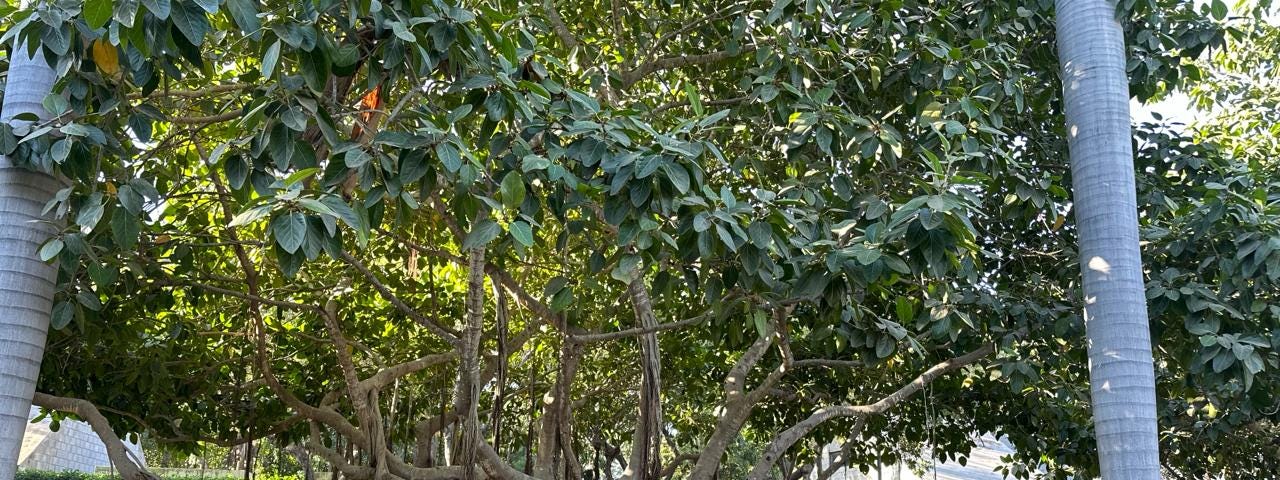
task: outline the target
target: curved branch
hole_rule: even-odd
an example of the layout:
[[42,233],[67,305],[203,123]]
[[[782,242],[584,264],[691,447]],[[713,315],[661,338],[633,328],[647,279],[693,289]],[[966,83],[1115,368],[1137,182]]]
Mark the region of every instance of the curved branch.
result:
[[917,377],[894,392],[872,404],[851,406],[847,405],[832,406],[820,409],[807,418],[789,428],[781,433],[770,443],[748,475],[747,480],[763,480],[768,478],[774,465],[789,448],[815,428],[826,421],[838,418],[856,416],[859,428],[864,424],[867,416],[882,413],[892,408],[922,389],[934,380],[960,368],[978,361],[995,351],[995,344],[990,343],[963,355],[946,360],[933,366]]
[[439,364],[450,362],[458,358],[457,351],[448,353],[434,354],[424,356],[417,359],[391,366],[381,370],[360,382],[365,389],[385,387],[395,380],[399,378]]
[[130,457],[132,455],[113,431],[106,417],[102,415],[98,408],[88,401],[81,399],[54,396],[36,391],[32,400],[33,404],[47,409],[60,411],[73,414],[88,423],[105,447],[110,460],[120,472],[122,477],[127,480],[157,480],[160,478],[149,471],[139,463],[135,463]]

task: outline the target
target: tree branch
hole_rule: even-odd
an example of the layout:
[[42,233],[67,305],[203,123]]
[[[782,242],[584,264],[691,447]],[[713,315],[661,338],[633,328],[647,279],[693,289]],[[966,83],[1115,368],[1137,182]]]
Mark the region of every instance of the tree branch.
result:
[[644,279],[643,274],[637,272],[628,284],[628,291],[638,327],[651,331],[638,336],[641,349],[640,364],[642,372],[641,386],[638,397],[639,407],[633,439],[631,459],[631,470],[634,474],[630,478],[638,480],[646,480],[659,476],[662,470],[661,463],[661,430],[663,423],[661,396],[661,368],[660,347],[658,343],[656,333],[658,325]]
[[159,477],[150,472],[143,466],[129,458],[131,454],[124,445],[120,438],[116,436],[108,421],[94,405],[86,400],[66,397],[62,397],[36,392],[33,398],[32,404],[45,408],[73,414],[87,422],[104,445],[110,460],[121,473],[121,477],[127,480],[158,480]]
[[433,320],[425,316],[405,303],[388,288],[368,267],[345,251],[341,251],[341,259],[359,271],[381,296],[402,312],[421,325],[452,344],[456,344],[460,341],[456,333],[449,329],[440,325]]
[[176,124],[191,125],[203,125],[222,122],[238,118],[242,115],[242,111],[237,110],[232,111],[219,114],[204,116],[172,116],[166,117],[165,121]]
[[917,377],[894,392],[872,404],[851,406],[847,405],[833,406],[820,409],[807,418],[779,434],[767,447],[747,477],[748,480],[767,480],[774,465],[788,449],[820,424],[832,419],[853,416],[857,416],[859,425],[863,425],[867,416],[882,413],[892,408],[922,389],[931,382],[955,370],[978,361],[995,351],[995,344],[989,343],[975,350],[960,356],[949,359],[933,366]]
[[456,352],[427,355],[413,360],[388,367],[361,381],[365,388],[382,388],[399,378],[425,369],[434,366],[455,360],[459,357]]
[[632,337],[683,328],[701,323],[712,317],[712,312],[707,312],[700,315],[679,321],[659,324],[645,327],[638,327],[619,331],[593,334],[582,334],[571,337],[569,340],[580,344],[584,344],[600,342]]
[[193,98],[200,98],[212,95],[231,92],[237,92],[245,89],[254,87],[254,85],[241,83],[234,84],[214,85],[209,87],[192,90],[157,90],[148,95],[144,95],[139,92],[129,94],[127,98],[132,99],[166,97]]
[[740,48],[738,52],[734,53],[724,50],[703,54],[685,55],[664,57],[643,63],[634,69],[620,72],[619,77],[623,89],[629,88],[647,76],[651,74],[667,70],[714,63],[735,57],[739,55],[754,52],[758,47],[754,45],[745,45]]
[[[710,106],[718,106],[731,105],[746,102],[752,98],[749,94],[742,96],[723,99],[717,99],[701,102],[705,105]],[[667,103],[654,108],[649,113],[656,114],[672,109],[690,105],[689,100],[685,100]]]
[[567,26],[562,18],[556,9],[552,0],[543,0],[542,7],[549,23],[550,23],[554,32],[568,50],[572,50],[580,47],[580,42]]

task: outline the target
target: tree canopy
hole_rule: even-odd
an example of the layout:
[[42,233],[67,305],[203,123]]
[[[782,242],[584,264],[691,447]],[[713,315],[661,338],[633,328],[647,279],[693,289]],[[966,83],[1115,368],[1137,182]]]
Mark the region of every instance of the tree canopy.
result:
[[[5,8],[5,42],[40,51],[61,79],[43,105],[55,118],[19,132],[0,124],[0,152],[69,181],[49,207],[66,223],[38,254],[59,266],[60,287],[38,391],[95,405],[118,433],[142,432],[177,450],[273,437],[302,445],[354,479],[492,478],[711,478],[772,478],[810,469],[818,448],[835,441],[851,467],[934,456],[964,461],[976,432],[1006,434],[1017,448],[1010,474],[1084,478],[1097,474],[1088,409],[1087,371],[1051,0],[990,2],[779,0],[654,1],[232,0],[54,0],[27,9]],[[1123,1],[1132,94],[1143,102],[1183,89],[1218,117],[1193,126],[1141,125],[1135,130],[1144,257],[1156,355],[1165,466],[1173,476],[1254,476],[1276,471],[1280,344],[1280,192],[1275,51],[1277,31],[1260,20],[1270,3],[1244,5],[1231,16],[1221,2]]]

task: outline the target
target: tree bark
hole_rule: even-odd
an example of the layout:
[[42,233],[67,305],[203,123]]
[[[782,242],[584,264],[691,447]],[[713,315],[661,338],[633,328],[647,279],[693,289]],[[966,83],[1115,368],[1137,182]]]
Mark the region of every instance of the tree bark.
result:
[[1085,305],[1084,315],[1088,345],[1092,407],[1102,478],[1109,479],[1160,479],[1153,362],[1139,244],[1128,85],[1122,27],[1117,18],[1116,5],[1112,0],[1057,0],[1057,34],[1073,186],[1073,206],[1077,223]]
[[772,311],[772,321],[766,325],[766,330],[763,335],[756,339],[753,343],[735,363],[727,375],[724,382],[725,398],[723,411],[717,419],[716,425],[710,437],[704,445],[689,474],[689,480],[709,480],[715,477],[724,454],[753,412],[755,406],[780,379],[787,369],[786,363],[777,368],[755,389],[746,389],[746,377],[772,346],[775,338],[781,339],[775,327],[791,312],[787,307]]
[[[62,186],[53,176],[25,168],[7,156],[0,156],[0,480],[11,480],[14,476],[44,351],[52,304],[56,291],[56,267],[40,260],[38,250],[55,232],[50,216],[41,213],[44,207]],[[14,119],[18,114],[33,113],[43,119],[49,116],[40,104],[51,91],[56,75],[46,63],[38,49],[34,58],[28,56],[26,45],[19,44],[12,50],[0,121],[20,129],[32,123]]]
[[485,250],[483,246],[469,250],[468,286],[466,304],[466,323],[461,342],[461,360],[458,375],[459,380],[454,401],[454,410],[461,413],[462,417],[459,434],[459,451],[455,453],[456,463],[464,468],[464,478],[470,480],[477,478],[475,474],[480,437],[478,411],[480,380],[480,346],[483,327],[484,299],[484,284]]
[[[560,366],[555,385],[549,395],[549,401],[543,403],[542,423],[538,438],[538,454],[534,470],[534,477],[544,480],[555,480],[566,477],[572,479],[580,478],[582,469],[572,445],[572,407],[571,390],[581,358],[582,346],[566,341],[562,345],[560,357]],[[561,475],[568,470],[568,475]]]
[[[641,349],[642,382],[638,397],[639,403],[636,427],[633,437],[630,470],[623,478],[631,480],[648,480],[659,477],[661,470],[660,440],[662,419],[661,398],[661,365],[656,330],[638,337]],[[635,314],[637,327],[655,330],[658,325],[644,281],[643,275],[637,275],[627,286]]]
[[303,480],[315,480],[314,468],[311,459],[311,454],[301,445],[292,445],[285,450],[296,459],[303,471]]

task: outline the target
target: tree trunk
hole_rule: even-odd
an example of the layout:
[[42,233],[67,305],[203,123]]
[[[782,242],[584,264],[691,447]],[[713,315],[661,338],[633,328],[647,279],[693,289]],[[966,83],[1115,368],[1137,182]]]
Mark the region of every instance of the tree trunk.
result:
[[[581,467],[578,463],[572,445],[572,408],[571,390],[581,358],[582,346],[565,341],[562,345],[556,382],[547,396],[550,401],[544,401],[541,419],[542,423],[538,438],[538,452],[533,475],[540,480],[574,479],[580,476]],[[566,470],[572,473],[563,475]]]
[[296,459],[302,470],[303,476],[303,480],[315,480],[315,476],[310,453],[303,445],[292,445],[285,450]]
[[254,442],[251,440],[245,444],[244,451],[244,463],[243,476],[244,480],[251,480],[253,467],[254,453]]
[[[483,246],[470,249],[468,265],[468,286],[466,302],[466,321],[460,354],[461,360],[458,373],[458,381],[453,409],[461,415],[458,450],[455,454],[455,463],[464,467],[464,480],[474,480],[478,478],[475,468],[477,461],[477,450],[481,441],[479,427],[478,409],[480,384],[481,338],[483,329],[485,248]],[[483,220],[483,215],[476,220]]]
[[[13,479],[43,355],[53,299],[56,291],[56,267],[40,260],[38,250],[55,232],[41,211],[62,185],[51,176],[22,167],[6,156],[0,156],[0,480]],[[33,113],[42,118],[49,117],[40,104],[53,88],[55,74],[38,50],[34,58],[28,57],[26,46],[19,44],[11,53],[0,121],[22,130],[32,122],[13,120],[18,114]]]
[[[623,478],[630,480],[650,480],[658,477],[661,471],[660,440],[662,421],[661,396],[660,352],[656,332],[651,332],[638,337],[641,349],[640,365],[642,372],[641,386],[638,396],[639,405],[635,431],[633,437],[630,465],[631,469]],[[637,327],[646,328],[656,327],[657,323],[642,275],[638,275],[628,284],[628,290],[633,306]]]
[[1057,32],[1073,184],[1073,200],[1079,238],[1080,261],[1083,274],[1084,314],[1089,355],[1092,405],[1102,478],[1109,480],[1160,479],[1152,349],[1150,338],[1139,244],[1128,85],[1122,27],[1117,19],[1116,4],[1110,0],[1057,0]]

